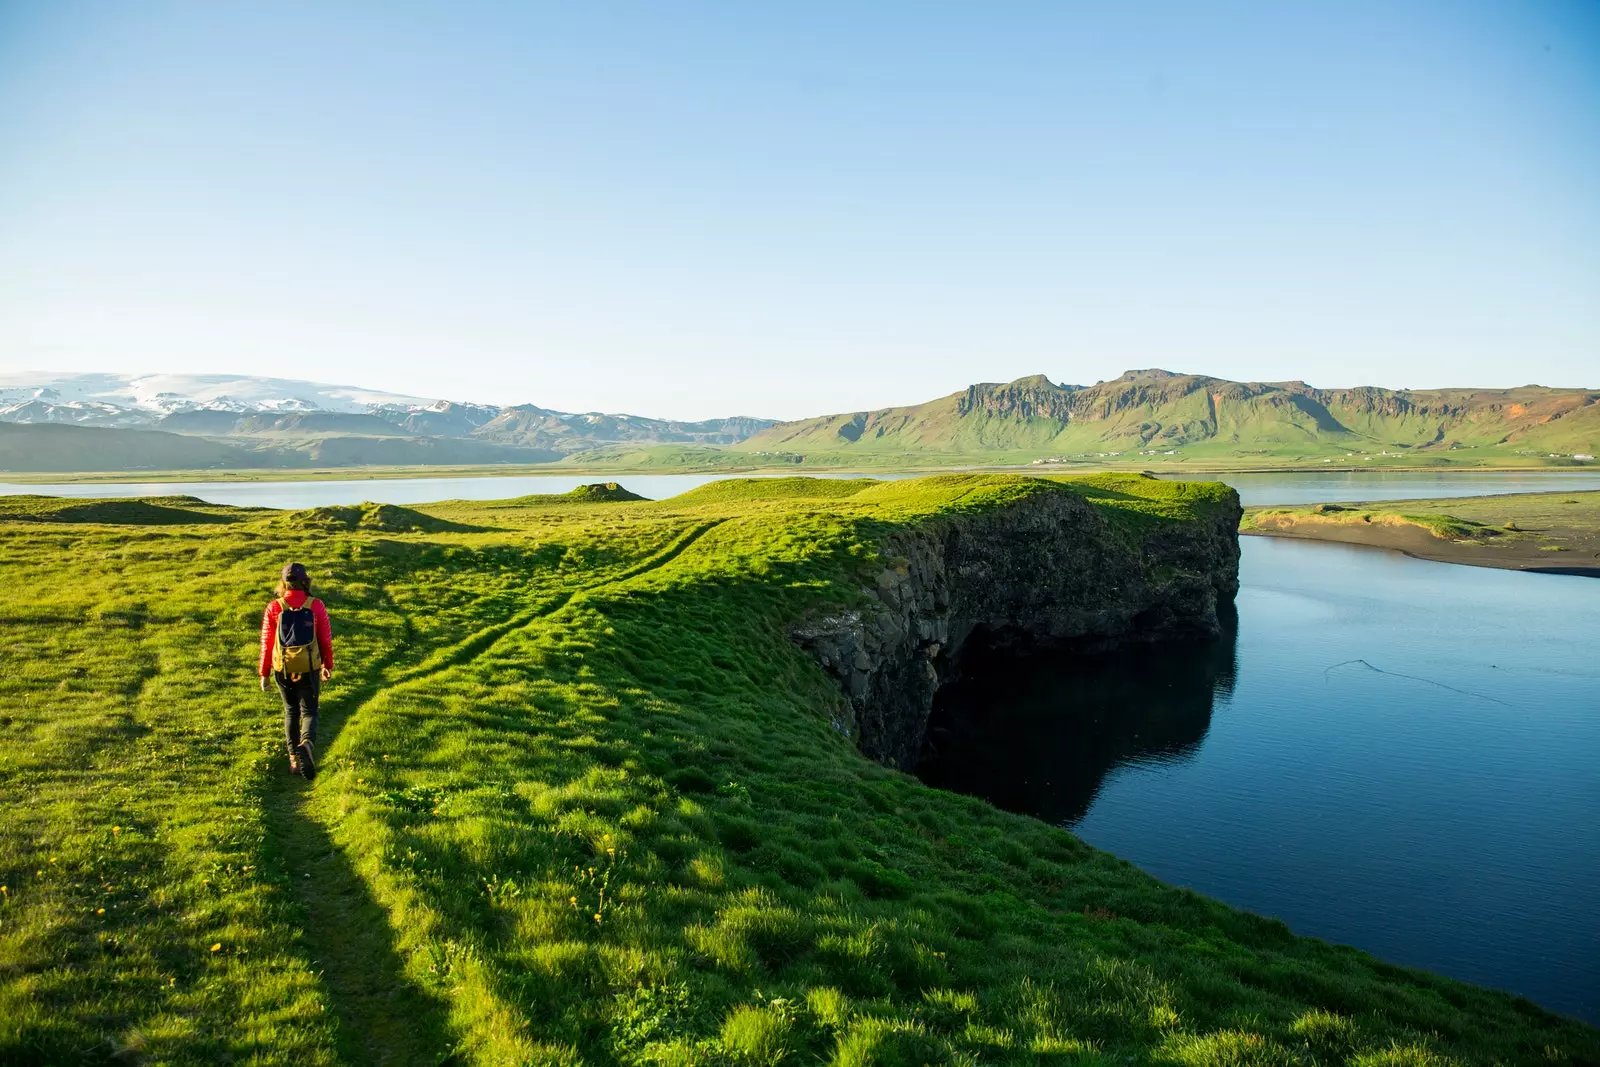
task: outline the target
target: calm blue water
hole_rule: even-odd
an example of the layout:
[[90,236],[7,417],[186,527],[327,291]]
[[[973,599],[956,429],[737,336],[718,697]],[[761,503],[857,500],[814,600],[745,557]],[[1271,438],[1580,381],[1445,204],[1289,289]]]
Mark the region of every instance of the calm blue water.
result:
[[1385,959],[1524,994],[1552,1010],[1600,1021],[1600,581],[1435,563],[1371,549],[1246,537],[1236,638],[1202,646],[1147,646],[1108,658],[1058,661],[1007,674],[1008,684],[954,690],[935,718],[942,752],[921,770],[927,780],[1068,825],[1083,838],[1162,878],[1287,922],[1297,932],[1361,947]]
[[[237,482],[144,482],[82,484],[74,483],[37,484],[0,483],[0,496],[28,493],[74,497],[110,497],[190,495],[215,504],[295,509],[372,502],[405,505],[451,500],[498,500],[533,494],[566,493],[577,486],[615,480],[634,492],[651,499],[667,498],[723,477],[782,477],[787,475],[588,475],[549,475]],[[846,473],[811,474],[816,477],[862,477]],[[899,478],[913,475],[889,474],[874,477]]]
[[[563,493],[579,485],[615,479],[634,492],[656,500],[672,496],[717,479],[750,475],[675,474],[602,476],[593,474],[304,481],[58,484],[0,483],[0,495],[31,493],[77,497],[114,497],[186,494],[217,504],[287,508],[353,504],[365,501],[405,505],[452,499],[502,499],[530,494]],[[1238,489],[1245,504],[1289,504],[1315,502],[1485,495],[1492,493],[1600,489],[1600,471],[1511,473],[1386,473],[1294,472],[1259,474],[1189,474],[1182,477],[1223,480]],[[820,477],[874,477],[892,479],[918,476],[909,474],[806,473]]]

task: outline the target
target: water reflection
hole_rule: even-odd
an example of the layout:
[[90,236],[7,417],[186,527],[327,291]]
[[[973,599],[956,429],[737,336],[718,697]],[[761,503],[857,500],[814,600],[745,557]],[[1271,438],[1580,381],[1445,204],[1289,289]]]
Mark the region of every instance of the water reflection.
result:
[[944,686],[936,696],[924,758],[915,773],[929,785],[982,797],[1005,809],[1070,826],[1085,815],[1110,771],[1122,765],[1176,763],[1192,758],[1207,734],[1216,697],[1232,693],[1236,671],[1237,624],[1231,619],[1223,637],[1213,641],[1140,644],[1101,654],[1038,653],[1023,655],[980,648],[963,656],[961,679]]

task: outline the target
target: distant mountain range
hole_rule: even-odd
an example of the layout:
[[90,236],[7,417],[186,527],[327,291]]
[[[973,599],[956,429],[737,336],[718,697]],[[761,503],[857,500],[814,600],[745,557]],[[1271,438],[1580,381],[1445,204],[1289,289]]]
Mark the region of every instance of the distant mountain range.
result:
[[[0,422],[14,425],[0,436],[0,468],[16,470],[255,467],[547,463],[618,444],[716,446],[732,445],[773,424],[771,419],[735,418],[688,422],[609,413],[567,413],[531,405],[495,406],[416,397],[375,390],[261,377],[210,375],[13,374],[0,376]],[[106,449],[109,438],[60,432],[67,427],[119,431],[116,448]]]
[[985,383],[918,405],[848,413],[776,424],[736,445],[737,450],[758,453],[834,454],[927,453],[994,454],[1070,459],[1176,454],[1244,460],[1252,456],[1317,458],[1361,454],[1429,456],[1472,450],[1489,459],[1536,453],[1556,459],[1595,453],[1600,444],[1600,391],[1529,386],[1510,389],[1389,390],[1373,387],[1318,389],[1301,382],[1250,383],[1151,369],[1129,371],[1116,379],[1091,386],[1057,385],[1041,374],[1002,384]]
[[743,417],[687,422],[620,414],[562,412],[530,405],[492,406],[280,379],[232,376],[0,375],[0,470],[25,471],[342,467],[380,465],[586,464],[611,468],[755,466],[779,463],[824,466],[957,462],[1290,464],[1343,461],[1434,464],[1587,463],[1600,447],[1600,391],[1527,386],[1511,389],[1386,390],[1374,387],[1318,389],[1301,382],[1249,383],[1150,369],[1089,386],[1055,384],[1041,374],[1006,383],[982,383],[926,403],[783,422]]

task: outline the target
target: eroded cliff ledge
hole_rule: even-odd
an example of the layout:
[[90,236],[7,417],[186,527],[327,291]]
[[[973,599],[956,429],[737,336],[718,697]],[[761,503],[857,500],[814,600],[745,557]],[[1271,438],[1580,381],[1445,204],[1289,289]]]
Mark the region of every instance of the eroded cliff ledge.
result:
[[1238,587],[1240,504],[1233,490],[1208,485],[1210,496],[1185,519],[1119,512],[1114,498],[1096,502],[1048,482],[1048,489],[987,510],[940,516],[885,534],[879,558],[884,565],[858,606],[796,626],[792,636],[838,679],[848,699],[850,721],[837,724],[849,731],[865,754],[887,765],[910,769],[922,748],[935,691],[958,671],[963,648],[973,640],[1047,650],[1220,633],[1219,608],[1231,604]]

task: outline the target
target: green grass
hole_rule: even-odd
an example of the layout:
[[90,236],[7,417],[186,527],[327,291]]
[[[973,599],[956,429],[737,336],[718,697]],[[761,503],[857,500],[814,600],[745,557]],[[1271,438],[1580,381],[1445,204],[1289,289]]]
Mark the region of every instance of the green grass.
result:
[[[116,510],[64,521],[36,500],[0,513],[6,742],[0,756],[0,1063],[276,1063],[673,1064],[1463,1063],[1596,1062],[1600,1035],[1508,996],[1388,965],[1161,883],[1064,832],[871,764],[829,724],[842,695],[786,635],[793,620],[856,599],[888,532],[1040,493],[1075,492],[1093,500],[1123,537],[1202,514],[1227,499],[1223,489],[1116,475],[1074,482],[969,475],[884,484],[754,482],[661,502],[508,501],[397,508],[430,522],[329,522],[301,531],[279,514],[153,502],[155,520]],[[321,776],[310,786],[284,771],[276,705],[254,687],[256,625],[279,566],[290,557],[307,562],[334,617],[339,673],[325,691]]]
[[869,487],[882,484],[872,479],[816,478],[795,476],[784,478],[725,479],[708,483],[679,495],[673,501],[680,505],[727,503],[763,500],[840,498],[852,496]]

